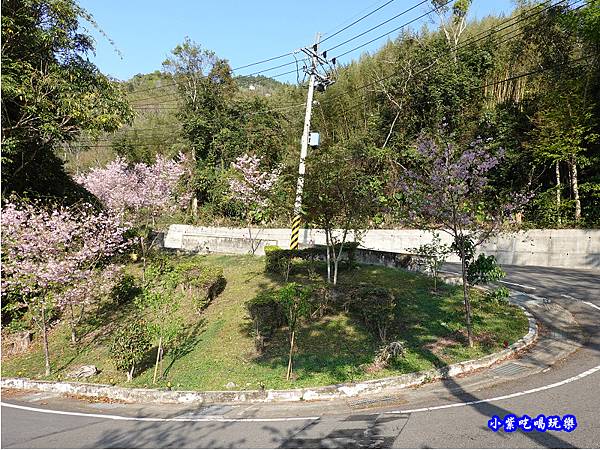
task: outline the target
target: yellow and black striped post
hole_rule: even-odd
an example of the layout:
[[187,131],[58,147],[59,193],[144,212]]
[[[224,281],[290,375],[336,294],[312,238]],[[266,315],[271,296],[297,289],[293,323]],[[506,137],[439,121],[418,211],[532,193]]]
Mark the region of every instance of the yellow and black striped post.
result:
[[301,224],[301,217],[300,215],[296,215],[293,220],[292,225],[292,230],[290,244],[290,249],[294,250],[298,248],[299,244],[298,243],[300,226]]

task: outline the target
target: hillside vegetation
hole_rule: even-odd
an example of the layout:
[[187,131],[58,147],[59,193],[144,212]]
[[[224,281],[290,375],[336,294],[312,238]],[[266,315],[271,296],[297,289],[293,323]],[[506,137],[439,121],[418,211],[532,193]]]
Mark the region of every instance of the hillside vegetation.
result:
[[[294,378],[286,382],[285,375],[289,345],[285,326],[279,327],[262,353],[256,349],[252,323],[244,303],[271,289],[285,285],[281,278],[264,273],[264,259],[250,256],[177,257],[178,264],[223,266],[226,283],[225,290],[200,314],[191,297],[181,299],[181,308],[170,318],[175,323],[181,321],[184,325],[179,335],[167,349],[157,386],[172,386],[177,389],[224,390],[229,382],[235,383],[235,389],[275,389],[324,385],[389,376],[436,367],[481,356],[503,348],[505,343],[513,343],[527,332],[527,320],[519,308],[501,307],[477,294],[473,299],[476,345],[472,348],[465,348],[462,330],[462,304],[460,288],[442,284],[438,295],[431,296],[432,281],[427,277],[398,270],[367,266],[343,273],[340,283],[368,283],[391,289],[397,302],[389,339],[405,341],[405,355],[389,367],[378,370],[371,368],[378,349],[382,344],[354,315],[340,312],[303,319],[297,336],[297,352],[294,358]],[[132,382],[127,382],[125,373],[116,369],[110,353],[110,342],[115,331],[138,316],[153,320],[149,311],[136,307],[135,303],[115,304],[115,299],[110,297],[103,300],[82,326],[81,343],[72,345],[68,325],[61,321],[53,327],[50,340],[53,370],[51,377],[43,377],[44,362],[43,351],[39,341],[25,354],[2,360],[2,376],[19,376],[62,380],[69,371],[83,364],[95,364],[102,372],[87,380],[92,382],[151,387],[156,346],[151,349],[145,362]],[[308,282],[305,272],[300,272],[290,280]],[[133,264],[128,269],[129,273],[140,275],[140,266]]]

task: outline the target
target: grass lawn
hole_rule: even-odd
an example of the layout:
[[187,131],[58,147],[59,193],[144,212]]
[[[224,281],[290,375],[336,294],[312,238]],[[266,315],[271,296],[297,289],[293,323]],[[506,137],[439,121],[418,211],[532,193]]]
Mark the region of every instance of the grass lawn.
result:
[[[476,344],[471,350],[464,345],[464,318],[461,288],[440,283],[437,295],[431,294],[432,280],[419,274],[373,266],[364,266],[341,274],[340,281],[368,282],[392,289],[397,301],[394,322],[389,333],[391,338],[405,341],[408,345],[405,357],[390,368],[374,372],[363,369],[372,362],[380,343],[357,321],[350,316],[342,314],[304,321],[297,336],[297,352],[294,359],[295,380],[285,381],[289,345],[285,328],[278,331],[262,354],[257,353],[251,333],[252,328],[244,303],[266,289],[277,287],[282,281],[264,273],[264,257],[211,255],[194,257],[200,264],[222,265],[227,283],[225,290],[200,315],[184,301],[179,312],[186,324],[177,349],[166,353],[162,369],[163,376],[155,387],[164,387],[169,383],[177,390],[225,390],[226,383],[235,382],[235,389],[280,389],[324,385],[397,375],[432,368],[482,356],[501,349],[505,340],[511,344],[526,334],[528,321],[520,309],[513,306],[501,306],[483,301],[479,293],[473,292],[473,315]],[[157,350],[150,353],[142,371],[130,382],[126,382],[125,374],[116,370],[109,356],[108,345],[112,330],[133,315],[145,314],[131,304],[116,308],[107,301],[89,315],[80,345],[71,346],[69,330],[65,323],[56,324],[50,334],[50,351],[53,374],[47,378],[43,376],[44,368],[43,350],[39,336],[27,353],[2,359],[2,377],[19,376],[42,379],[63,379],[69,370],[80,364],[95,364],[102,372],[86,381],[98,383],[114,383],[125,386],[152,387],[153,360]]]

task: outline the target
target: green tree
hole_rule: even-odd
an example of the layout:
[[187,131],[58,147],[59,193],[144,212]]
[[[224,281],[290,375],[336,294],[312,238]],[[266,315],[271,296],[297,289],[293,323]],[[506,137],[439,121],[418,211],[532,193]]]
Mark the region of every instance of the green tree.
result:
[[307,222],[311,223],[325,231],[327,250],[327,272],[328,282],[337,283],[339,262],[350,231],[354,234],[355,239],[369,226],[379,207],[382,188],[382,179],[375,174],[372,166],[373,162],[361,147],[350,149],[336,145],[327,148],[323,147],[313,151],[308,159],[307,178],[305,185],[303,208]]
[[290,346],[287,370],[285,379],[289,380],[292,374],[293,368],[293,354],[296,343],[295,338],[300,319],[308,314],[310,310],[310,298],[313,292],[307,287],[303,287],[296,283],[289,283],[278,291],[277,300],[281,306],[286,317],[289,336]]
[[147,271],[146,282],[141,295],[137,300],[138,307],[148,311],[151,317],[147,327],[151,336],[157,340],[157,351],[153,379],[154,384],[157,380],[159,364],[162,366],[163,355],[165,346],[173,343],[182,330],[183,324],[176,314],[180,306],[180,295],[176,289],[180,281],[179,275],[176,269],[164,259],[160,259],[155,263],[150,265]]
[[61,161],[54,153],[58,146],[74,139],[83,131],[96,134],[102,131],[112,131],[131,120],[132,113],[118,85],[102,74],[86,57],[94,49],[92,37],[80,31],[80,20],[86,20],[94,24],[92,17],[72,0],[3,0],[2,5],[2,164],[2,192],[4,196],[11,192],[29,192],[37,196],[67,196],[73,200],[85,194],[84,190],[73,182],[65,172]]

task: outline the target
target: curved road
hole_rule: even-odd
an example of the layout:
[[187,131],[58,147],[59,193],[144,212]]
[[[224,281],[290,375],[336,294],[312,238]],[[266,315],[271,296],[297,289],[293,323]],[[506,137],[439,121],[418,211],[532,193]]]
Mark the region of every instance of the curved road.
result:
[[[96,404],[44,394],[4,392],[2,400],[2,448],[170,447],[321,448],[352,447],[361,448],[406,447],[429,448],[541,447],[564,448],[600,446],[600,272],[532,267],[506,266],[508,287],[537,295],[549,319],[542,324],[542,334],[560,344],[569,339],[579,339],[580,348],[561,361],[552,360],[554,347],[544,348],[542,338],[536,350],[498,368],[456,380],[446,380],[370,401],[340,401],[323,404],[310,403],[195,407],[110,404]],[[579,426],[572,432],[491,432],[486,425],[492,414],[502,417],[509,413],[532,416],[575,414]],[[549,301],[570,310],[584,334],[559,333],[561,318],[553,318]],[[457,270],[449,264],[448,271]],[[532,368],[536,374],[527,375]]]

